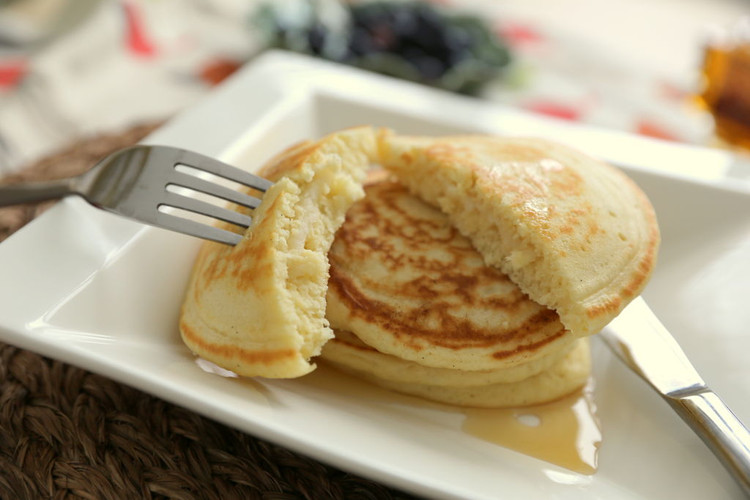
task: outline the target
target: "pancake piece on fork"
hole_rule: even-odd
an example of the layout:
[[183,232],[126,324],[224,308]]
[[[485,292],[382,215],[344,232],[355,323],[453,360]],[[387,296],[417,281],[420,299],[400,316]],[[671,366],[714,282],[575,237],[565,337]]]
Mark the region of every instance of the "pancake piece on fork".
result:
[[399,178],[416,195],[441,209],[461,232],[469,238],[488,264],[501,270],[535,301],[557,311],[562,322],[577,338],[596,333],[617,315],[645,286],[655,265],[660,239],[656,216],[648,199],[632,180],[619,170],[569,147],[545,139],[489,136],[417,137],[384,133],[379,136],[379,151],[382,164]]
[[310,359],[319,354],[323,344],[334,335],[325,316],[325,298],[328,279],[328,250],[348,208],[363,195],[362,183],[376,154],[375,132],[368,126],[338,132],[314,142],[305,142],[283,152],[268,162],[258,174],[276,182],[262,197],[262,204],[252,212],[252,223],[241,242],[234,247],[212,242],[204,242],[195,263],[181,310],[179,326],[183,342],[196,354],[240,375],[279,378],[299,377],[316,368]]

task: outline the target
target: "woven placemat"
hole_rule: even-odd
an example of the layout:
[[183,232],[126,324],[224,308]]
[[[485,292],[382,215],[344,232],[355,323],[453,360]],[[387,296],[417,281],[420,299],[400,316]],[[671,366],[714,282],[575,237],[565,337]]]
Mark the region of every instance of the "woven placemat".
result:
[[[395,499],[412,497],[374,482],[339,470],[200,416],[190,411],[88,371],[5,344],[0,343],[0,499],[149,499],[154,498],[189,499]],[[58,178],[83,171],[107,153],[137,142],[159,124],[145,124],[117,135],[104,135],[83,140],[4,179],[0,183]],[[0,209],[0,242],[51,205],[45,204]]]

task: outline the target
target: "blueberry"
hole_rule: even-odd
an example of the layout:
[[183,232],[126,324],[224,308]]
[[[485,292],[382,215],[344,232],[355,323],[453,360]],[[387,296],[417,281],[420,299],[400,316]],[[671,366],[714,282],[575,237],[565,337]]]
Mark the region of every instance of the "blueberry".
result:
[[290,25],[279,16],[275,17],[273,9],[264,9],[260,20],[269,37],[269,42],[277,46],[344,62],[367,69],[407,79],[424,82],[458,92],[474,92],[485,82],[497,76],[510,60],[508,49],[478,17],[449,13],[424,1],[375,0],[361,3],[343,3],[349,16],[348,24],[332,23],[313,7],[310,18],[296,17]]
[[326,29],[321,23],[316,23],[309,28],[307,36],[310,51],[314,54],[318,55],[322,53],[323,51],[326,39]]

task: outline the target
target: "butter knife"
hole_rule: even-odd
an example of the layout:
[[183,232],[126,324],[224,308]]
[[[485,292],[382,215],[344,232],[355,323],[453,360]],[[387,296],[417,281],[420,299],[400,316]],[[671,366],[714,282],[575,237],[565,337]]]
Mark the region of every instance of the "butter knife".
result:
[[629,304],[600,334],[607,345],[620,359],[657,391],[704,442],[716,456],[737,482],[745,494],[750,497],[750,432],[725,404],[706,384],[692,365],[678,344],[640,296]]

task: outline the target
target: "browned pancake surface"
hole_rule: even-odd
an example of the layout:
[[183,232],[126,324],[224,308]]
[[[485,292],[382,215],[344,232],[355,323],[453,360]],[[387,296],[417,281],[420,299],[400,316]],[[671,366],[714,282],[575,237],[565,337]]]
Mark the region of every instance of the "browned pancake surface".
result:
[[481,256],[453,226],[444,214],[410,194],[402,185],[390,178],[365,186],[366,197],[351,207],[329,253],[331,263],[327,314],[332,327],[352,331],[365,342],[382,352],[429,366],[470,370],[500,369],[535,360],[572,343],[555,312],[532,301],[502,272],[485,265]]
[[645,194],[621,171],[581,152],[552,141],[536,138],[480,136],[412,137],[385,133],[380,136],[380,156],[384,166],[391,171],[417,195],[444,211],[456,227],[473,242],[488,264],[500,268],[534,300],[555,310],[566,327],[577,336],[593,335],[618,314],[645,286],[654,268],[660,240],[655,212]]

